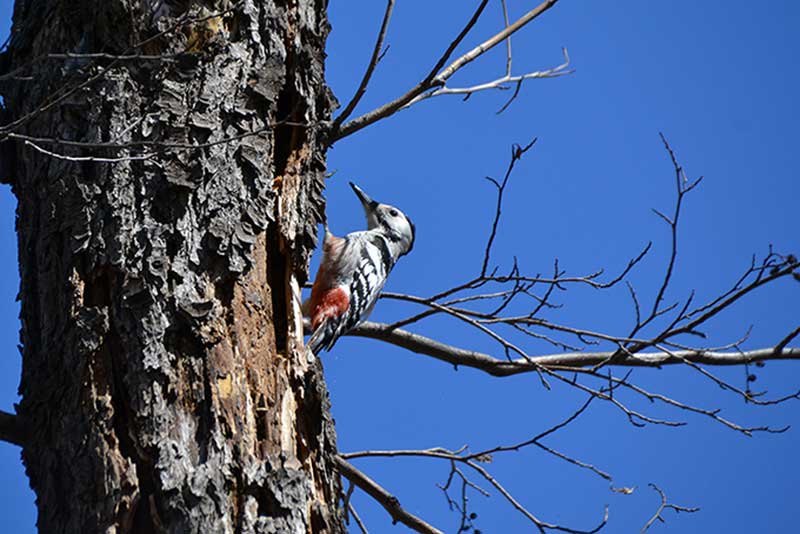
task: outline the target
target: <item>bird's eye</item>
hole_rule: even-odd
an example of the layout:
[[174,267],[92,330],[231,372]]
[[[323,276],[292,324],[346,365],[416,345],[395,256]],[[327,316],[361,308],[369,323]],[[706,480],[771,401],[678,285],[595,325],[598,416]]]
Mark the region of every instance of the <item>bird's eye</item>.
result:
[[393,217],[399,216],[398,215],[398,211],[394,209],[390,209],[389,212],[389,214]]

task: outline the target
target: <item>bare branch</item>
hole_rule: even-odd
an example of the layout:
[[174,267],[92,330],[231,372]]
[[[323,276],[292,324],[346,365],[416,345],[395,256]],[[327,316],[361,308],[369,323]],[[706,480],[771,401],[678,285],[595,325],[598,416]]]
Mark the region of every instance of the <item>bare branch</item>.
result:
[[507,25],[504,29],[461,56],[454,61],[443,70],[436,76],[436,80],[443,82],[450,78],[453,74],[466,65],[470,63],[532,21],[548,10],[556,4],[559,0],[546,0],[516,20],[513,24]]
[[148,160],[154,157],[153,153],[137,156],[126,156],[109,158],[90,156],[70,156],[54,152],[43,148],[33,142],[28,140],[23,140],[24,144],[32,148],[41,153],[54,158],[68,161],[77,162],[112,163],[116,163],[128,161],[139,161]]
[[[308,127],[312,125],[285,120],[278,120],[271,124],[253,130],[207,142],[195,144],[183,143],[171,143],[157,140],[149,141],[133,141],[121,143],[109,142],[88,142],[46,137],[37,137],[12,132],[5,135],[5,139],[18,140],[44,154],[55,158],[71,161],[85,161],[107,163],[114,163],[135,160],[148,160],[163,152],[187,150],[199,150],[233,142],[252,137],[259,136],[280,126]],[[75,156],[58,153],[42,148],[42,144],[84,149],[107,150],[115,151],[146,148],[150,148],[150,152],[127,156],[116,157],[88,156]],[[130,127],[135,127],[135,123]]]
[[[673,150],[672,149],[663,133],[659,133],[662,141],[666,149],[670,156],[674,169],[676,177],[677,197],[673,216],[670,218],[655,209],[654,212],[667,222],[670,227],[671,233],[671,248],[670,257],[664,277],[654,302],[650,317],[654,318],[658,312],[660,304],[669,285],[673,271],[677,254],[677,229],[684,195],[692,189],[685,187],[685,175],[682,167],[678,162]],[[699,179],[695,184],[699,183]]]
[[[332,129],[329,142],[332,143],[384,118],[392,115],[413,102],[436,95],[427,93],[432,89],[443,88],[450,77],[463,67],[482,55],[545,12],[556,4],[558,0],[546,0],[522,16],[513,23],[505,25],[504,29],[483,42],[444,67],[455,49],[463,40],[479,19],[489,0],[482,0],[474,14],[425,78],[402,96],[374,110],[360,116]],[[563,65],[553,69],[514,77],[507,76],[495,82],[493,88],[508,82],[520,82],[525,79],[557,76],[568,73]],[[568,57],[565,50],[565,56],[568,65]]]
[[599,524],[594,528],[590,530],[577,530],[555,524],[546,523],[538,519],[526,509],[493,477],[482,467],[471,462],[469,466],[477,471],[515,508],[537,526],[539,532],[545,532],[545,530],[554,530],[574,534],[593,534],[601,530],[607,522],[608,518],[608,507],[605,508],[603,518]]
[[780,353],[782,353],[788,344],[800,334],[800,326],[799,326],[790,333],[775,346],[775,350]]
[[[776,429],[765,426],[744,427],[724,418],[719,415],[720,411],[719,409],[710,410],[701,408],[684,403],[662,394],[650,392],[639,386],[629,381],[627,378],[619,379],[612,376],[608,378],[613,384],[625,387],[636,393],[641,395],[651,401],[658,401],[685,411],[706,416],[727,427],[732,430],[739,432],[749,437],[755,432],[778,433],[782,433],[789,429],[787,427]],[[773,401],[762,403],[763,405],[780,403],[788,400],[800,398],[800,392]]]
[[531,72],[521,75],[506,75],[491,81],[467,87],[449,87],[443,86],[422,94],[418,96],[403,107],[409,107],[418,102],[429,98],[446,95],[465,95],[465,99],[477,92],[488,90],[507,90],[509,84],[515,84],[515,89],[511,98],[498,110],[497,114],[504,112],[517,97],[524,81],[532,79],[554,78],[574,73],[569,69],[570,61],[568,52],[566,48],[562,48],[563,63],[549,69]]
[[559,423],[529,439],[512,445],[498,446],[472,453],[466,453],[467,445],[456,451],[450,451],[440,447],[422,450],[372,450],[341,454],[342,458],[349,459],[367,457],[395,457],[412,456],[429,457],[467,463],[472,461],[489,462],[494,454],[513,451],[518,451],[529,446],[534,445],[570,463],[592,471],[602,478],[610,481],[612,477],[607,473],[590,464],[577,460],[543,445],[540,441],[544,438],[567,426],[575,420],[586,410],[595,397],[590,395],[584,404],[568,417]]
[[[341,454],[342,458],[348,459],[370,457],[423,457],[449,460],[451,468],[447,481],[442,485],[437,485],[444,493],[450,508],[458,510],[461,514],[461,531],[470,524],[472,518],[467,515],[467,500],[466,491],[469,487],[485,496],[490,496],[484,489],[469,480],[456,464],[465,465],[478,473],[498,491],[514,507],[534,524],[541,533],[547,530],[556,530],[566,532],[584,532],[553,524],[543,522],[526,509],[480,464],[491,463],[494,454],[512,451],[518,451],[529,446],[534,445],[545,451],[579,467],[588,469],[608,481],[612,480],[610,475],[594,466],[571,457],[542,444],[540,440],[567,426],[584,413],[594,398],[591,396],[567,418],[528,440],[512,445],[496,447],[468,454],[466,445],[455,451],[439,447],[421,450],[369,450]],[[449,495],[448,491],[456,475],[462,480],[462,492],[460,505]],[[595,532],[604,526],[607,516],[607,508],[603,521],[599,526],[589,532]],[[611,390],[618,386],[610,385]]]
[[[430,356],[453,365],[476,368],[494,376],[508,376],[534,371],[538,368],[545,368],[555,370],[571,370],[595,366],[611,358],[618,351],[579,352],[534,356],[530,356],[526,359],[502,360],[487,354],[449,345],[418,334],[394,328],[386,324],[367,321],[351,331],[349,335],[372,338],[392,344],[420,354]],[[736,352],[716,352],[703,350],[638,353],[634,355],[625,355],[615,361],[610,365],[628,367],[659,367],[665,365],[684,363],[686,361],[708,365],[727,366],[771,360],[800,360],[800,348],[785,348],[777,352],[775,347]]]
[[[781,403],[793,398],[798,398],[799,393],[792,394],[778,399],[769,400],[765,401],[757,399],[754,394],[748,391],[744,391],[721,379],[701,367],[696,363],[679,357],[673,350],[669,350],[657,345],[657,347],[677,358],[682,359],[686,365],[692,368],[711,380],[722,389],[735,393],[742,397],[745,401],[762,406],[772,405]],[[776,346],[774,350],[777,352],[782,352],[783,348]]]
[[[455,304],[478,300],[500,298],[504,299],[504,304],[494,312],[498,314],[515,297],[524,294],[537,301],[538,305],[529,315],[534,316],[543,308],[556,308],[561,307],[548,301],[554,289],[563,289],[566,284],[584,284],[596,289],[608,289],[622,281],[636,264],[640,262],[650,250],[652,243],[648,243],[638,256],[630,260],[624,270],[615,278],[607,282],[598,281],[599,276],[603,274],[603,269],[584,276],[567,276],[558,267],[558,260],[555,261],[554,274],[552,278],[520,276],[516,264],[509,275],[486,274],[427,298],[393,292],[383,292],[380,297],[401,300],[425,306],[429,309],[391,324],[393,328],[400,328],[419,321],[435,314],[445,312],[451,309],[467,315],[486,318],[488,314],[478,314],[463,308],[451,308]],[[464,296],[437,303],[442,299],[467,290],[473,290],[490,283],[495,284],[515,284],[512,289],[504,291]],[[547,289],[542,297],[533,294],[530,290],[536,284],[546,285]],[[569,345],[551,340],[543,336],[535,335],[567,350],[577,350]],[[530,335],[530,331],[525,331],[526,335]]]
[[[793,275],[800,265],[797,261],[790,261],[794,258],[788,258],[779,265],[774,264],[773,260],[776,255],[771,252],[765,259],[761,267],[749,270],[747,274],[756,274],[755,279],[744,287],[736,287],[734,291],[728,293],[721,299],[714,299],[714,306],[702,306],[703,312],[698,314],[699,308],[690,312],[682,312],[671,326],[655,339],[651,345],[677,335],[696,333],[698,327],[724,310],[746,295],[763,286],[782,277]],[[687,320],[682,325],[675,327],[678,321]],[[633,347],[633,352],[638,352],[641,347]],[[763,275],[768,270],[769,274]]]
[[372,480],[366,475],[340,456],[336,458],[340,473],[374,499],[389,513],[395,523],[400,522],[416,532],[423,534],[443,534],[443,532],[428,524],[421,519],[411,514],[402,507],[398,499]]
[[348,510],[352,515],[362,534],[368,534],[368,530],[352,504],[353,503],[348,503]]
[[649,519],[640,532],[642,534],[646,532],[653,524],[657,520],[661,522],[665,521],[661,515],[665,509],[671,509],[678,513],[682,512],[693,513],[698,511],[701,509],[696,507],[686,507],[668,503],[665,493],[656,485],[652,483],[647,484],[656,491],[660,495],[661,502],[655,514]]
[[[491,496],[488,492],[470,480],[461,469],[458,468],[455,461],[450,461],[451,469],[446,482],[442,485],[436,484],[442,490],[451,511],[455,509],[460,513],[460,524],[457,533],[467,532],[475,528],[473,521],[478,515],[469,512],[469,503],[468,490],[473,489],[481,495],[487,497]],[[457,475],[461,481],[460,503],[451,497],[449,491],[452,484]]]
[[388,0],[383,19],[370,61],[358,88],[352,99],[340,114],[334,119],[334,129],[337,129],[342,122],[348,118],[359,102],[365,93],[373,72],[382,56],[381,52],[394,6],[396,0]]
[[[478,473],[502,495],[509,503],[536,526],[539,531],[553,530],[576,534],[591,534],[597,532],[605,525],[608,517],[608,509],[606,508],[602,522],[592,530],[578,530],[542,521],[520,504],[503,485],[477,462],[488,462],[491,456],[486,453],[464,456],[460,456],[460,451],[451,451],[441,448],[434,448],[425,450],[373,450],[342,454],[340,458],[387,457],[429,457],[449,460],[465,464]],[[450,477],[454,474],[456,470],[452,470]],[[569,459],[564,455],[560,455],[565,459]],[[449,486],[450,478],[445,486]]]
[[[701,329],[710,320],[748,294],[783,277],[797,277],[800,264],[793,255],[783,256],[771,250],[758,265],[754,258],[749,267],[729,290],[709,302],[693,308],[694,291],[685,299],[666,305],[663,301],[675,269],[677,252],[677,224],[685,195],[699,184],[701,180],[689,181],[670,147],[662,137],[673,164],[677,192],[673,217],[661,216],[670,225],[672,246],[668,262],[649,313],[645,318],[636,289],[628,283],[636,320],[630,334],[623,336],[560,324],[537,316],[541,310],[559,307],[550,300],[555,289],[565,290],[568,280],[604,290],[620,282],[650,249],[651,243],[614,279],[606,283],[596,280],[602,271],[583,277],[567,277],[555,261],[553,276],[547,279],[522,275],[515,257],[510,273],[503,275],[489,267],[492,245],[497,234],[505,188],[516,160],[530,147],[513,146],[511,162],[502,181],[489,178],[498,190],[496,209],[478,277],[428,298],[393,293],[383,296],[407,301],[428,309],[392,324],[364,323],[350,333],[382,340],[453,364],[476,368],[494,376],[506,376],[535,371],[548,389],[550,378],[614,405],[636,426],[651,424],[682,426],[685,422],[657,418],[633,409],[613,395],[613,389],[620,386],[652,402],[657,401],[678,409],[708,417],[729,428],[749,436],[755,432],[784,432],[767,426],[744,426],[722,417],[719,409],[706,409],[643,389],[629,380],[600,373],[602,366],[631,367],[658,367],[669,364],[684,364],[696,370],[724,389],[735,393],[747,402],[764,406],[800,398],[800,392],[769,400],[758,399],[761,394],[743,390],[715,376],[700,365],[746,365],[766,360],[800,359],[800,348],[786,348],[800,333],[800,327],[773,347],[744,351],[739,348],[748,336],[718,348],[690,346],[683,342],[682,335],[706,338]],[[489,336],[501,346],[504,358],[457,347],[400,329],[437,313],[443,313],[459,320]],[[503,329],[548,342],[567,351],[559,354],[532,355]],[[516,298],[535,300],[532,311],[509,315],[503,313]],[[529,442],[578,466],[603,474],[592,466],[564,456],[533,440]],[[584,352],[585,346],[610,343],[614,350]],[[644,329],[659,320],[665,323],[655,334],[643,335]],[[607,389],[579,382],[579,376],[609,384]],[[478,292],[481,287],[497,283],[506,290]],[[565,336],[577,338],[576,347],[558,338]],[[542,331],[556,332],[555,337],[546,336]],[[485,311],[488,302],[494,306]]]
[[465,459],[480,459],[497,453],[509,451],[517,451],[530,445],[534,445],[547,452],[574,465],[591,471],[606,480],[611,481],[612,479],[611,475],[595,466],[564,454],[541,443],[540,440],[549,435],[557,431],[571,423],[587,409],[592,401],[597,397],[590,395],[585,403],[566,419],[550,428],[540,433],[531,439],[509,446],[499,446],[467,455]]
[[332,131],[329,142],[332,143],[357,131],[369,125],[393,114],[404,106],[418,95],[436,85],[441,85],[441,82],[435,82],[436,74],[448,60],[456,48],[476,24],[489,0],[481,0],[475,12],[461,31],[448,47],[425,78],[405,94],[379,108],[353,119]]
[[[509,76],[511,75],[512,67],[512,50],[511,39],[510,34],[506,39],[506,75]],[[510,24],[507,5],[506,0],[501,0],[501,4],[502,8],[504,23],[506,29]]]
[[521,159],[523,155],[535,145],[537,138],[533,138],[532,141],[523,147],[516,144],[512,146],[512,151],[511,158],[502,182],[500,183],[490,178],[489,180],[497,187],[497,198],[494,218],[492,224],[491,231],[485,249],[483,262],[480,277],[486,277],[488,265],[490,258],[491,250],[496,234],[500,218],[504,192],[511,174],[517,161]]
[[[539,276],[520,276],[518,266],[508,275],[499,275],[491,273],[450,288],[425,299],[415,298],[422,301],[437,301],[462,291],[476,289],[490,283],[506,284],[519,282],[530,284],[540,284],[562,286],[569,284],[578,284],[587,285],[596,289],[607,289],[614,286],[624,279],[627,275],[646,255],[652,247],[652,243],[648,243],[642,251],[634,258],[630,260],[624,270],[613,279],[607,282],[602,282],[597,279],[605,273],[603,269],[581,276],[566,276],[566,272],[556,269],[555,277],[547,278]],[[405,299],[404,295],[388,292],[383,292],[381,297]],[[557,266],[559,260],[554,260]]]
[[342,511],[343,509],[345,523],[349,525],[350,500],[355,489],[355,485],[351,482],[350,482],[347,489],[344,494],[342,501]]
[[0,441],[4,441],[24,448],[26,432],[19,416],[2,411],[0,411]]

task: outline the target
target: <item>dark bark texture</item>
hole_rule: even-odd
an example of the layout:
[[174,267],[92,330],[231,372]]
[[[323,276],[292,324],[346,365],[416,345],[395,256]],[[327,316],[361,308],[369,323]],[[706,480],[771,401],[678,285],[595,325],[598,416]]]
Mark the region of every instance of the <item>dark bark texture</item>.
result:
[[[66,160],[47,156],[18,140],[2,142],[3,173],[18,199],[23,371],[19,412],[28,432],[23,457],[37,500],[41,533],[256,532],[286,534],[345,532],[337,507],[341,488],[335,466],[335,436],[319,362],[307,363],[303,350],[299,294],[323,215],[324,149],[318,124],[328,121],[335,102],[324,82],[324,45],[328,30],[325,0],[161,1],[153,0],[16,0],[11,43],[0,64],[4,73],[28,64],[17,78],[0,82],[5,109],[1,120],[19,134],[94,143],[158,143],[121,150],[44,144],[48,149],[72,156],[126,157],[155,152],[154,157],[111,163]],[[170,54],[166,60],[73,58],[32,61],[49,53]],[[68,95],[68,91],[94,76],[95,80]],[[138,45],[173,26],[175,31]],[[177,147],[202,144],[200,150]]]

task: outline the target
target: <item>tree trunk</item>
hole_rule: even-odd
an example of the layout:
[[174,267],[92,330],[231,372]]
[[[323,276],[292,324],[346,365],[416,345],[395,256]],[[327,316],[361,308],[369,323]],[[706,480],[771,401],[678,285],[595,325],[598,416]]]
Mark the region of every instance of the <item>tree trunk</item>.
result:
[[[126,59],[76,57],[39,59],[0,86],[6,106],[3,123],[18,135],[120,145],[128,148],[72,146],[43,141],[32,143],[73,159],[49,157],[21,138],[3,144],[3,170],[18,199],[23,371],[19,412],[29,434],[22,454],[37,500],[41,532],[195,532],[342,533],[335,436],[319,362],[308,363],[304,354],[299,296],[324,210],[325,151],[317,125],[329,119],[334,101],[324,82],[324,45],[328,30],[325,0],[172,1],[138,0],[16,0],[11,45],[0,62],[0,72],[9,72],[49,53],[168,56]],[[80,160],[89,156],[124,159],[114,163]]]

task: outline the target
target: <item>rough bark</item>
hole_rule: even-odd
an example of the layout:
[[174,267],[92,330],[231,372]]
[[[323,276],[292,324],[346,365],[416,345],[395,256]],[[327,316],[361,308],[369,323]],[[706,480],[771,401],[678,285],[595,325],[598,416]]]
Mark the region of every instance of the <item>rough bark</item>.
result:
[[[324,82],[324,45],[328,30],[325,0],[248,0],[241,2],[173,2],[173,11],[150,12],[157,3],[143,0],[16,0],[12,43],[0,63],[6,73],[50,52],[175,54],[173,61],[42,60],[25,69],[26,80],[5,80],[0,87],[5,103],[4,124],[21,119],[64,90],[104,71],[97,80],[13,129],[20,134],[95,143],[153,141],[168,144],[207,144],[203,149],[163,149],[150,159],[112,163],[78,162],[45,156],[19,141],[3,143],[3,169],[18,199],[23,371],[19,412],[29,432],[22,454],[37,500],[41,532],[193,532],[344,533],[337,506],[340,490],[335,464],[335,436],[319,362],[308,363],[303,353],[298,290],[304,279],[323,211],[324,149],[316,123],[329,120],[334,101]],[[178,16],[197,17],[227,9],[225,16],[185,25],[137,49],[135,45],[175,24]],[[62,151],[72,155],[97,154],[97,150],[69,146]],[[211,143],[261,129],[263,133],[217,144]],[[133,149],[101,152],[116,157],[134,154]],[[312,125],[267,127],[281,120]]]

